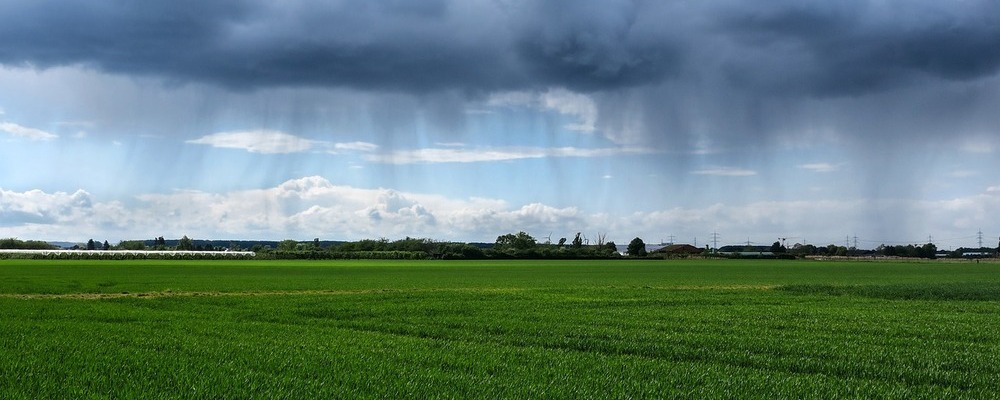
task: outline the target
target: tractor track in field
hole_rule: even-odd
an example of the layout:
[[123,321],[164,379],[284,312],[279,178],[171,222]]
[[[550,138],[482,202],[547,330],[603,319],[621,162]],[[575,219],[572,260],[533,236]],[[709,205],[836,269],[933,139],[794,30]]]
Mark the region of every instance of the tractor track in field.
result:
[[[395,289],[322,290],[284,290],[262,291],[175,291],[171,290],[138,292],[99,292],[55,293],[0,293],[0,298],[8,298],[29,300],[34,299],[70,299],[93,300],[132,298],[144,298],[149,299],[173,297],[249,297],[314,295],[319,296],[334,296],[368,294],[393,294],[416,293],[451,292],[463,292],[491,294],[523,292],[537,290],[549,290],[553,288],[435,288],[419,289],[415,288]],[[643,286],[647,289],[660,290],[771,290],[776,288],[780,285],[709,285],[703,286],[685,285],[683,286]]]
[[331,296],[365,294],[371,294],[449,292],[458,292],[462,291],[488,293],[520,292],[529,289],[507,288],[440,288],[438,289],[370,289],[348,290],[288,290],[266,291],[174,291],[170,290],[146,292],[89,293],[0,293],[0,298],[31,299],[75,299],[92,300],[130,298],[144,298],[187,297],[251,297],[308,295]]

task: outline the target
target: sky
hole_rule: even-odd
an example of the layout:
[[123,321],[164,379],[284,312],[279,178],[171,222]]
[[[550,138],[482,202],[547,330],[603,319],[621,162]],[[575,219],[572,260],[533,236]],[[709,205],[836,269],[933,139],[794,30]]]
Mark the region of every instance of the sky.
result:
[[231,1],[3,0],[0,15],[0,237],[69,241],[167,238],[341,240],[408,237],[488,242],[505,233],[525,231],[543,242],[581,234],[589,240],[672,242],[704,245],[771,242],[853,245],[934,243],[943,249],[983,245],[996,247],[1000,226],[1000,3],[989,0],[728,1],[514,0]]

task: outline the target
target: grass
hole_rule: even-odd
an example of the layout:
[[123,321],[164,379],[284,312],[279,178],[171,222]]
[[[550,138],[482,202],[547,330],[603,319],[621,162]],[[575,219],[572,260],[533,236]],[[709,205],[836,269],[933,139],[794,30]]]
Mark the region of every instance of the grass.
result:
[[415,397],[420,398],[655,397],[660,398],[805,397],[988,398],[1000,390],[1000,302],[1000,264],[972,264],[748,261],[590,262],[283,262],[183,261],[79,262],[0,261],[0,398],[160,397],[169,398]]

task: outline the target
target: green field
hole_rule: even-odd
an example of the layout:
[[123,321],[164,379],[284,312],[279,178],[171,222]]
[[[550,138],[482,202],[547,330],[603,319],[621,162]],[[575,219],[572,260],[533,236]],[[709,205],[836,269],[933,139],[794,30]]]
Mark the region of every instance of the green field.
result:
[[544,261],[389,262],[375,261],[54,261],[0,260],[0,398],[312,398],[316,397],[507,398],[803,398],[992,398],[1000,391],[1000,264],[783,261]]

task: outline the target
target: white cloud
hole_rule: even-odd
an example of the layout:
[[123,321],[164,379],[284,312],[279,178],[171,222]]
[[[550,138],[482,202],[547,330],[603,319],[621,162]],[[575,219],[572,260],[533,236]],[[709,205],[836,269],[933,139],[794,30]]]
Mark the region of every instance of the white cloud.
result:
[[82,190],[71,194],[62,192],[48,193],[36,190],[24,192],[0,191],[0,218],[6,234],[26,238],[84,240],[90,237],[114,240],[144,238],[154,234],[175,237],[183,235],[199,238],[252,238],[265,239],[318,237],[344,239],[414,236],[458,240],[485,240],[498,236],[498,232],[531,229],[540,231],[557,225],[568,231],[579,224],[577,209],[533,204],[513,209],[501,200],[478,198],[449,198],[437,195],[403,192],[390,189],[367,189],[335,185],[323,178],[314,176],[290,180],[271,188],[220,193],[185,190],[169,193],[140,195],[127,207],[118,202],[98,203]]
[[983,194],[938,201],[910,200],[855,200],[767,201],[733,205],[717,203],[695,208],[673,208],[621,215],[591,214],[574,207],[556,207],[537,202],[515,207],[502,200],[481,198],[457,198],[380,188],[370,189],[336,185],[322,177],[314,176],[290,180],[274,187],[218,193],[189,190],[141,195],[129,202],[99,201],[85,191],[48,193],[38,190],[19,192],[0,189],[0,226],[6,236],[45,240],[138,239],[161,235],[169,237],[272,239],[310,239],[316,237],[347,240],[367,238],[416,236],[441,240],[490,241],[498,235],[523,230],[539,238],[552,233],[555,239],[583,231],[588,237],[598,232],[609,232],[608,239],[624,244],[638,235],[650,243],[674,234],[683,242],[693,242],[696,236],[703,246],[713,231],[721,235],[720,245],[748,241],[770,245],[778,237],[788,237],[790,243],[804,242],[816,244],[843,243],[843,235],[858,235],[863,247],[872,248],[883,242],[910,242],[932,235],[942,241],[938,247],[972,245],[974,240],[948,242],[946,238],[968,238],[980,229],[992,238],[1000,228],[989,216],[1000,207],[1000,186],[989,187]]
[[238,131],[214,133],[197,139],[185,141],[187,143],[208,145],[219,148],[242,149],[252,153],[273,154],[280,154],[306,152],[314,148],[319,142],[311,140],[279,131],[269,130],[254,130],[250,131]]
[[85,128],[93,128],[97,126],[93,121],[60,121],[55,124],[61,127],[78,128],[82,129]]
[[92,211],[93,203],[90,194],[82,190],[71,193],[62,192],[46,193],[40,190],[31,190],[24,192],[0,190],[0,226],[15,226],[23,224],[57,224],[74,221],[85,217]]
[[375,144],[366,142],[356,141],[355,142],[343,143],[334,143],[334,149],[339,150],[357,151],[366,152],[371,152],[376,150],[380,147]]
[[975,138],[967,140],[959,146],[961,151],[974,154],[991,154],[995,152],[998,146],[994,142],[995,139]]
[[837,164],[823,163],[810,163],[808,164],[802,164],[798,166],[799,168],[815,172],[823,173],[832,172],[838,171],[842,165]]
[[745,169],[729,167],[713,167],[705,169],[697,170],[691,172],[692,174],[701,175],[717,176],[740,177],[752,176],[757,175],[756,171]]
[[465,108],[464,113],[471,115],[491,115],[496,113],[495,111],[491,110],[484,109],[478,108]]
[[594,132],[598,114],[598,107],[592,98],[584,94],[573,92],[563,88],[554,88],[541,93],[521,91],[494,93],[487,100],[486,105],[492,107],[530,107],[545,111],[554,111],[560,114],[576,117],[579,122],[565,125],[566,129],[582,132]]
[[617,148],[602,148],[590,149],[571,147],[548,148],[526,147],[507,147],[503,148],[430,148],[411,150],[401,150],[383,154],[373,154],[364,156],[367,161],[391,164],[444,163],[460,163],[483,162],[554,157],[561,158],[577,157],[582,158],[605,157],[634,154],[649,154],[654,152],[648,149],[627,147]]
[[949,175],[950,177],[957,178],[966,178],[975,176],[979,175],[979,171],[971,170],[953,170]]
[[565,125],[565,128],[575,131],[586,132],[594,132],[597,120],[598,110],[594,101],[586,95],[569,91],[561,88],[559,89],[551,89],[540,96],[540,102],[545,109],[553,110],[565,115],[575,116],[579,119],[578,123]]
[[58,138],[58,135],[53,134],[42,130],[26,127],[10,122],[0,122],[0,130],[8,133],[14,136],[26,138],[30,140],[39,140],[46,141]]

